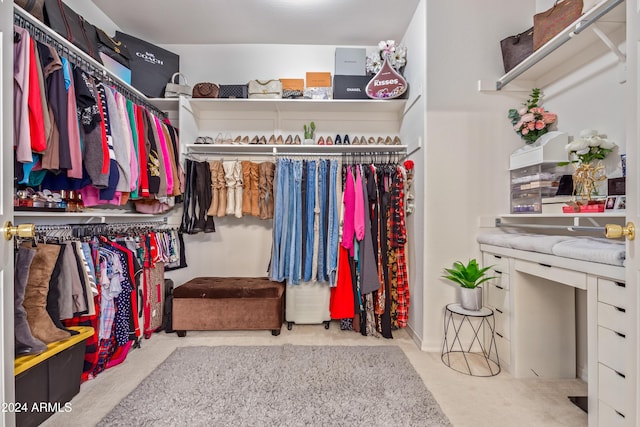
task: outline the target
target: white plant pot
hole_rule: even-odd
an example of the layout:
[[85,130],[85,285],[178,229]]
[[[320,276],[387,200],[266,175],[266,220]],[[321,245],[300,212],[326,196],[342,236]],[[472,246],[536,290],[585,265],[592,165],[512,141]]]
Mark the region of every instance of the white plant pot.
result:
[[303,145],[314,145],[315,143],[315,139],[303,139]]
[[482,306],[482,287],[470,288],[466,288],[460,287],[461,301],[461,305],[463,309],[473,311],[477,311],[481,310]]

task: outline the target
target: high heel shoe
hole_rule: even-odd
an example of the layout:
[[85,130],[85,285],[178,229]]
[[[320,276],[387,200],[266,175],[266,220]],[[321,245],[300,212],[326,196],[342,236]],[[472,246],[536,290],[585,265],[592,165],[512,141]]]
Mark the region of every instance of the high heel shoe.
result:
[[294,139],[294,145],[301,145],[301,140],[299,136],[297,134]]
[[360,139],[356,136],[354,139],[354,142],[353,140],[352,145],[360,145]]
[[325,145],[325,141],[323,137],[322,136],[318,139],[317,144],[318,145]]
[[397,136],[395,136],[393,140],[393,145],[401,145],[401,141],[399,137]]
[[263,136],[261,136],[258,141],[258,144],[265,145],[266,143],[266,138]]
[[280,145],[284,144],[284,141],[281,135],[277,135],[279,136],[277,137],[275,143],[276,145]]
[[334,145],[334,142],[332,138],[330,137],[332,136],[328,136],[326,140],[326,145]]
[[241,140],[241,143],[244,144],[249,144],[249,140],[248,136],[245,135]]
[[348,145],[350,145],[351,144],[350,139],[348,134],[345,134],[343,141],[343,144]]
[[384,145],[384,139],[382,137],[378,137],[376,144],[379,145]]
[[276,141],[275,138],[276,137],[272,134],[269,139],[267,143],[269,145],[275,145]]
[[384,144],[387,145],[392,145],[392,140],[390,136],[387,136],[385,139],[385,140]]
[[255,136],[251,139],[250,144],[258,144],[258,137],[257,135]]
[[335,145],[342,145],[342,140],[339,134],[337,135],[336,136],[335,141]]
[[233,141],[232,144],[237,145],[241,144],[242,142],[242,138],[239,134]]
[[368,140],[368,145],[375,145],[375,139],[373,137],[369,137]]
[[285,140],[284,144],[286,145],[290,145],[293,144],[293,139],[291,135],[289,134]]

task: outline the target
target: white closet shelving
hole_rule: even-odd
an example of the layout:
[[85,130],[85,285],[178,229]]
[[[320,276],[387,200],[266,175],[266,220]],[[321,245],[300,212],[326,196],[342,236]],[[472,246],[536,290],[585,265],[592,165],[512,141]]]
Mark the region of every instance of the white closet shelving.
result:
[[398,137],[403,116],[408,105],[407,100],[353,100],[267,99],[197,99],[181,97],[180,101],[179,120],[181,135],[181,143],[188,153],[207,153],[242,152],[260,154],[267,154],[309,152],[320,154],[354,152],[400,152],[408,150],[403,140],[402,145],[269,145],[193,144],[198,136],[206,136],[214,138],[225,136],[233,138],[246,135],[250,139],[255,135],[267,138],[271,135],[286,137],[298,135],[302,139],[303,125],[308,125],[312,120],[316,125],[316,138],[348,134],[352,142],[355,137]]
[[478,86],[479,91],[490,91],[511,89],[528,91],[532,87],[544,87],[572,71],[583,66],[609,50],[614,51],[621,62],[625,61],[624,54],[618,50],[617,46],[625,39],[626,22],[625,0],[602,0],[584,14],[511,70],[494,81],[486,80],[479,81]]

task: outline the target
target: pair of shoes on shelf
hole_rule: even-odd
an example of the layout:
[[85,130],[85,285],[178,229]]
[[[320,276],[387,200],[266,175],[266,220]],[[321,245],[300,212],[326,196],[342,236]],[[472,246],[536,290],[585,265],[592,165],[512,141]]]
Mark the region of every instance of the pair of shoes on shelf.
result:
[[214,141],[214,144],[232,144],[233,142],[232,138],[230,134],[226,133],[225,133],[223,137],[223,134],[219,132]]
[[250,140],[249,144],[256,145],[265,145],[267,142],[266,138],[263,136],[258,137],[257,135]]
[[299,145],[301,144],[301,140],[299,136],[297,135],[294,136],[296,137],[291,137],[293,136],[289,134],[284,141],[284,145]]
[[348,134],[345,134],[343,139],[339,134],[337,134],[335,140],[335,145],[349,145],[351,144],[350,139]]
[[249,144],[249,141],[248,136],[243,136],[238,135],[233,141],[232,144],[235,145],[240,145]]
[[208,136],[200,136],[196,138],[194,143],[197,144],[213,144],[214,142],[213,138],[212,138]]

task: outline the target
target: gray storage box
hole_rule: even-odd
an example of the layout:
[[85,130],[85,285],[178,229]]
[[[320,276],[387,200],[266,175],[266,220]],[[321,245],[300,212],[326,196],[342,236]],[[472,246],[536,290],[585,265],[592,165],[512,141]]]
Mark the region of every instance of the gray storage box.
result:
[[335,53],[335,71],[334,75],[339,75],[362,76],[366,75],[366,48],[336,48]]

